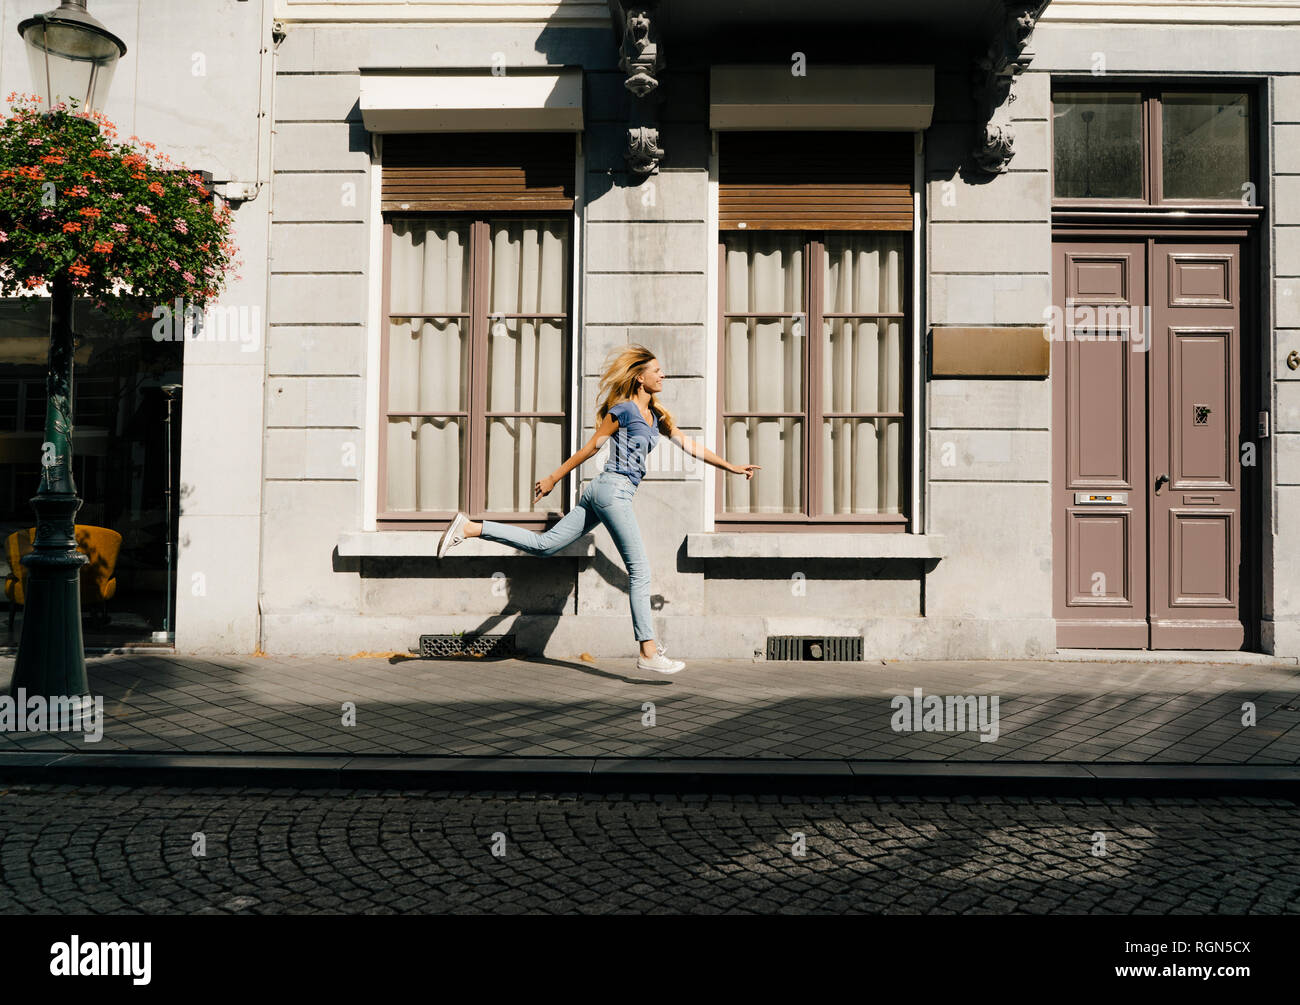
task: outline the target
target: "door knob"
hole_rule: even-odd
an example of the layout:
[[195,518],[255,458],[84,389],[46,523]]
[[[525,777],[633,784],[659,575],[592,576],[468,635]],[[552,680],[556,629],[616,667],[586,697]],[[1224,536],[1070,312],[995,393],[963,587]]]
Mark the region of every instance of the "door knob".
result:
[[1288,355],[1286,359],[1286,363],[1291,370],[1295,370],[1300,368],[1300,353],[1293,349]]
[[1161,474],[1157,479],[1155,485],[1155,492],[1158,494],[1163,485],[1169,482],[1169,476],[1166,474]]

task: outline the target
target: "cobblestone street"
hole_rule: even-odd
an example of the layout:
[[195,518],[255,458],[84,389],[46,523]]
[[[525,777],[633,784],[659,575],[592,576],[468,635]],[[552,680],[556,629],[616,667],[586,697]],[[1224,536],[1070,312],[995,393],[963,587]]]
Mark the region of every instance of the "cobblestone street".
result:
[[1300,913],[1300,807],[1289,801],[1246,798],[1091,799],[1000,796],[902,797],[674,796],[307,790],[142,788],[11,784],[0,790],[0,913],[400,913],[404,912],[535,913],[787,912],[1207,914]]

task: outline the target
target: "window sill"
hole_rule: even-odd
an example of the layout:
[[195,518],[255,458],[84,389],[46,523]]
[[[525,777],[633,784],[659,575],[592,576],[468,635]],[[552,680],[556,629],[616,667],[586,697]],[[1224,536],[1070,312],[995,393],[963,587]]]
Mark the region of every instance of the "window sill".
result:
[[686,537],[687,556],[708,559],[751,558],[930,559],[940,559],[945,555],[944,536],[897,533],[774,533],[762,532],[740,533],[715,532],[711,533],[689,533]]
[[[340,557],[387,557],[391,558],[414,557],[436,557],[437,546],[441,535],[441,531],[345,531],[338,536],[337,549]],[[449,553],[448,558],[477,557],[539,557],[502,543],[475,538],[466,540]],[[592,557],[595,553],[594,542],[589,538],[565,547],[553,555],[569,557]]]

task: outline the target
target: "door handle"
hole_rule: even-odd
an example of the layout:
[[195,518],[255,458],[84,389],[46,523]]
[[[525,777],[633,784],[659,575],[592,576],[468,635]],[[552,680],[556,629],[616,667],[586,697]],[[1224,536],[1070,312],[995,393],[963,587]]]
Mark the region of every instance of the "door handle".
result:
[[1162,474],[1156,479],[1155,486],[1155,493],[1158,494],[1163,485],[1169,483],[1169,476],[1166,474]]

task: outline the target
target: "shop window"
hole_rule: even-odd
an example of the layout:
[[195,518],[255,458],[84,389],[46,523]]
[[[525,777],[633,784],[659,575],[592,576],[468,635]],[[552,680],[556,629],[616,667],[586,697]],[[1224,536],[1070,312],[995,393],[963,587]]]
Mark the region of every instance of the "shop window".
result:
[[[168,521],[167,489],[181,484],[181,437],[185,401],[178,395],[169,414],[163,386],[182,383],[185,342],[156,342],[151,336],[152,321],[122,324],[106,317],[87,300],[75,301],[73,326],[77,334],[72,410],[72,472],[82,503],[76,514],[76,525],[103,528],[121,534],[121,546],[110,565],[114,592],[106,599],[82,588],[83,637],[87,645],[110,646],[148,642],[162,627],[169,602],[174,607],[175,576],[168,572],[169,541],[173,555],[180,509],[173,500]],[[40,484],[47,401],[46,386],[49,321],[49,298],[0,301],[0,543],[36,524],[31,502]],[[17,604],[13,628],[6,633],[11,645],[23,632],[24,609]],[[23,575],[9,566],[7,548],[0,558],[0,574]]]

